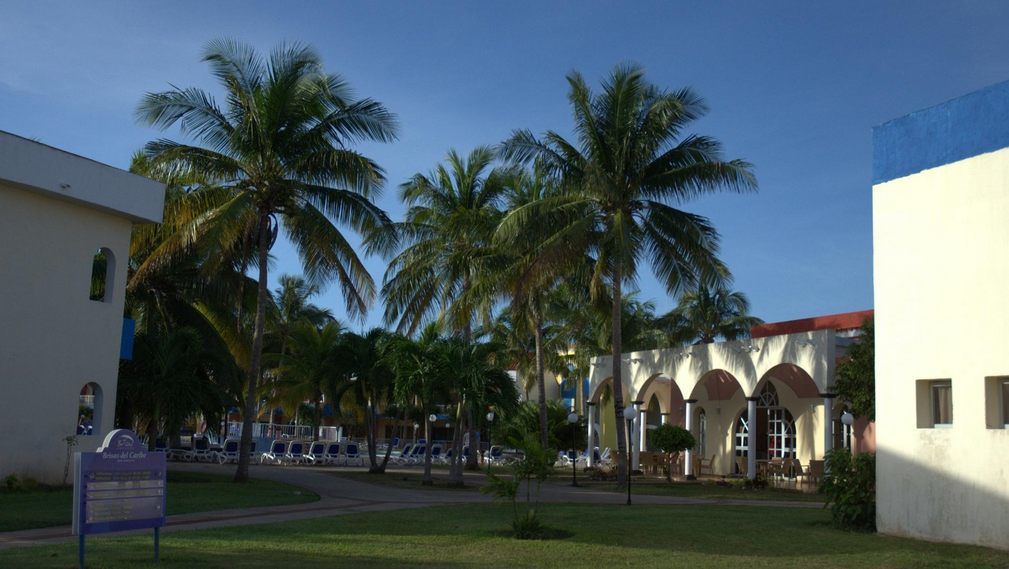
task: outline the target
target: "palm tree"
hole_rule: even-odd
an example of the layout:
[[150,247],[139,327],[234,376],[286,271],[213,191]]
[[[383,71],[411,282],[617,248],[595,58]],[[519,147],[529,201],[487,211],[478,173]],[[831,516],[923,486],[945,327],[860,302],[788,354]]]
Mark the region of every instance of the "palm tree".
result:
[[280,45],[265,60],[250,47],[231,40],[217,40],[208,44],[203,57],[227,94],[227,106],[221,109],[211,94],[198,88],[177,89],[145,95],[136,112],[140,121],[163,129],[178,124],[182,133],[195,141],[194,145],[161,139],[147,143],[142,152],[155,170],[178,173],[199,172],[208,185],[194,191],[216,196],[212,207],[192,221],[193,231],[180,232],[178,242],[199,238],[210,247],[208,259],[222,258],[258,268],[257,296],[239,460],[235,481],[248,479],[248,459],[261,365],[268,297],[269,253],[282,225],[300,255],[308,280],[314,283],[334,279],[341,285],[349,314],[362,315],[374,295],[374,283],[353,247],[333,222],[348,226],[363,234],[391,224],[386,214],[371,201],[384,181],[382,168],[347,145],[364,140],[391,141],[395,136],[395,119],[381,104],[369,99],[352,100],[347,83],[340,77],[326,73],[316,52],[300,44]]
[[307,320],[301,320],[295,324],[289,333],[289,352],[284,359],[284,363],[277,371],[277,378],[274,385],[278,400],[287,408],[297,408],[305,401],[312,401],[312,424],[316,433],[321,425],[323,394],[334,393],[340,370],[339,351],[342,343],[344,330],[338,322],[330,321],[321,327],[317,327]]
[[187,419],[195,415],[202,415],[209,424],[215,424],[219,419],[226,400],[226,389],[221,382],[233,374],[233,362],[207,344],[196,330],[186,327],[167,329],[159,326],[138,333],[136,340],[133,360],[122,362],[117,397],[118,420],[123,424],[145,424],[150,445],[152,449],[159,434],[177,435]]
[[[448,329],[459,333],[466,342],[471,341],[474,320],[481,310],[489,314],[489,297],[476,297],[471,291],[480,278],[480,259],[490,254],[493,234],[502,216],[501,204],[508,173],[490,168],[496,156],[489,147],[477,147],[465,159],[453,150],[448,153],[447,164],[440,164],[429,175],[417,174],[401,186],[401,196],[408,208],[405,221],[398,226],[397,239],[384,241],[374,238],[369,245],[388,254],[391,243],[397,245],[400,238],[406,247],[392,258],[386,272],[382,292],[385,303],[386,324],[395,324],[398,331],[411,334],[432,318]],[[475,436],[475,420],[467,414],[471,438]],[[467,466],[477,468],[474,452]],[[456,421],[456,430],[463,426]]]
[[702,285],[681,295],[677,306],[659,319],[671,343],[713,343],[719,338],[730,341],[748,337],[753,326],[764,323],[762,319],[749,315],[749,301],[743,293],[729,290],[722,286],[710,287]]
[[597,296],[607,285],[611,292],[613,385],[617,429],[618,475],[621,483],[626,480],[626,444],[624,438],[621,356],[623,350],[621,333],[622,287],[636,279],[639,262],[646,261],[671,294],[700,282],[713,282],[726,277],[728,272],[717,257],[718,233],[707,218],[676,208],[693,197],[722,190],[745,191],[757,187],[749,164],[739,160],[722,160],[720,142],[710,137],[684,134],[684,128],[707,111],[703,100],[690,89],[667,92],[649,83],[640,67],[619,65],[604,83],[600,94],[593,94],[580,74],[572,73],[568,78],[577,139],[573,144],[556,132],[548,132],[540,139],[527,130],[517,131],[502,146],[503,157],[522,163],[540,160],[561,177],[567,192],[514,210],[503,223],[502,229],[510,239],[523,235],[540,243],[541,254],[549,255],[555,248],[576,246],[594,258],[592,290]]
[[[534,347],[534,366],[539,405],[539,428],[540,444],[545,448],[549,446],[549,431],[545,376],[546,340],[544,336],[544,295],[557,281],[559,274],[551,267],[557,265],[558,257],[537,256],[533,250],[523,250],[520,243],[508,243],[502,234],[497,233],[498,255],[509,266],[504,270],[483,270],[484,276],[491,281],[504,283],[511,300],[510,309],[513,323],[517,325],[516,330],[521,333],[531,328]],[[529,170],[516,170],[508,179],[506,198],[508,210],[514,210],[559,194],[557,180],[550,176],[544,165],[537,163]],[[559,260],[564,261],[568,255],[563,255]]]
[[387,347],[385,359],[394,372],[394,396],[397,403],[404,407],[416,404],[422,415],[425,437],[429,442],[425,449],[424,469],[422,480],[423,485],[433,485],[431,473],[431,425],[428,414],[435,412],[437,403],[446,400],[446,393],[453,374],[447,344],[440,336],[440,330],[435,322],[424,327],[416,340],[400,335],[392,337]]
[[[476,260],[489,253],[493,234],[502,216],[501,208],[506,179],[506,173],[490,168],[495,156],[489,147],[477,147],[465,159],[453,150],[448,153],[447,164],[440,164],[429,175],[417,174],[401,186],[401,198],[408,207],[405,219],[397,228],[397,235],[404,243],[404,249],[393,257],[386,272],[382,292],[385,303],[385,321],[402,333],[412,334],[428,321],[435,320],[447,329],[461,333],[465,340],[471,340],[473,322],[479,307],[468,293],[478,278]],[[370,242],[377,246],[378,239]]]
[[381,328],[373,328],[364,335],[348,332],[344,334],[339,348],[335,354],[341,369],[342,383],[333,390],[332,397],[334,407],[338,407],[344,396],[349,393],[359,405],[363,405],[369,461],[370,465],[369,473],[384,473],[392,450],[392,445],[388,445],[383,461],[379,463],[377,455],[378,428],[379,410],[389,417],[394,401],[395,375],[386,354],[393,339],[393,334]]

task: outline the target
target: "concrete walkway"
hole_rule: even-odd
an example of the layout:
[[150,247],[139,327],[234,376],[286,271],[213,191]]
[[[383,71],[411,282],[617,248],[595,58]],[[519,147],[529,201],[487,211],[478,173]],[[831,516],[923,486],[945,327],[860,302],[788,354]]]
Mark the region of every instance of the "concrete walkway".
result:
[[[491,497],[476,491],[457,491],[419,488],[415,489],[368,483],[338,476],[340,472],[366,472],[361,468],[305,467],[285,467],[252,465],[249,474],[254,478],[277,481],[304,488],[320,495],[320,501],[295,505],[222,510],[169,516],[164,532],[171,532],[280,522],[368,512],[380,512],[443,505],[491,502]],[[586,487],[577,488],[557,483],[543,484],[541,502],[611,505],[623,505],[626,498],[623,494]],[[634,494],[633,504],[678,506],[689,505],[821,508],[822,504],[810,502],[753,500],[720,500]],[[0,550],[16,547],[66,542],[73,539],[70,526],[55,527],[0,533]],[[234,466],[192,463],[171,463],[170,470],[222,474],[232,474]],[[482,485],[485,480],[482,473],[466,473],[467,484]],[[387,475],[419,473],[417,468],[405,469],[389,469]]]

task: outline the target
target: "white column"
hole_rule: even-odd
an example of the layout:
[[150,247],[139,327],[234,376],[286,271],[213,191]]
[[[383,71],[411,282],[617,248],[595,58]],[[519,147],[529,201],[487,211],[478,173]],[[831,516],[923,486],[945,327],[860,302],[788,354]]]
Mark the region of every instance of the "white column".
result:
[[824,458],[826,458],[826,454],[833,449],[833,404],[834,394],[826,393],[822,394],[824,402]]
[[660,416],[661,425],[665,425],[668,423],[669,413],[662,413]]
[[642,452],[647,452],[647,411],[640,411],[639,416],[639,450]]
[[[694,404],[697,400],[689,399],[685,401],[685,429],[689,432],[693,433],[693,428],[692,424]],[[692,462],[693,454],[692,450],[688,449],[684,452],[684,476],[688,479],[694,479],[693,466]]]
[[590,402],[587,406],[587,466],[591,467],[594,466],[594,429],[596,409],[596,405]]
[[757,431],[756,427],[757,421],[757,398],[747,398],[748,426],[747,477],[752,480],[756,478],[757,472],[756,459],[757,447],[756,443]]

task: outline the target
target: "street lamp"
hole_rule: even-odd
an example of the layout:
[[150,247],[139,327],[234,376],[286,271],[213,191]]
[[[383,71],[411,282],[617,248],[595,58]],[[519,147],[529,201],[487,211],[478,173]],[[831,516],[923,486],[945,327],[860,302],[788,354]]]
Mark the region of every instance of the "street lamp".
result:
[[486,414],[486,418],[488,425],[488,448],[487,453],[485,456],[485,460],[487,467],[487,472],[489,475],[490,471],[492,453],[492,448],[493,448],[491,436],[491,425],[495,418],[495,414],[492,410]]
[[850,411],[846,410],[841,414],[840,420],[846,429],[842,429],[843,447],[847,449],[850,447],[850,430],[855,418],[853,414]]
[[636,411],[633,405],[629,405],[624,408],[623,415],[627,425],[626,433],[627,437],[627,451],[625,454],[625,458],[627,482],[627,505],[631,505],[631,463],[630,459],[631,445],[631,435],[632,423],[636,415]]
[[578,414],[573,411],[567,416],[567,422],[571,425],[572,431],[572,486],[577,487],[578,485],[576,475],[577,458],[576,441],[576,430],[575,426],[577,423],[579,418]]

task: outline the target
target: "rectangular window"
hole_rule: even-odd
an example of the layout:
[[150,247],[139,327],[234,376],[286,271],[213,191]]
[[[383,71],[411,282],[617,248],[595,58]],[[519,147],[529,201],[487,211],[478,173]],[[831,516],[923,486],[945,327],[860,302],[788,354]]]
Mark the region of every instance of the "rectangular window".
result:
[[1002,417],[1002,420],[1004,428],[1009,428],[1009,381],[1003,381],[1001,384]]
[[951,382],[933,382],[931,386],[932,398],[932,420],[933,426],[938,427],[951,426],[953,421],[953,412]]
[[952,426],[953,416],[952,381],[948,378],[916,380],[916,410],[918,428],[943,428]]

